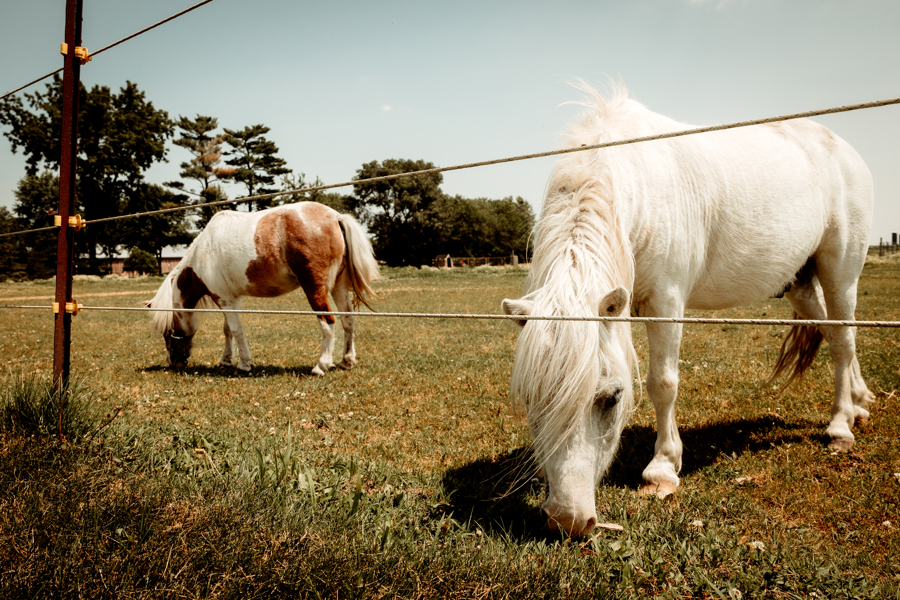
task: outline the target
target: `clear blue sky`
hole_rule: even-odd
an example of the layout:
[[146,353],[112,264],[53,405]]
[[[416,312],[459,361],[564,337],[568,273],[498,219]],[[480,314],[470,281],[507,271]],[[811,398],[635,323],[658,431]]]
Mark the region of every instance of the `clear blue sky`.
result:
[[[667,0],[515,2],[472,1],[438,2],[299,2],[288,0],[217,0],[188,15],[99,56],[82,70],[83,83],[118,88],[127,80],[135,81],[155,105],[174,116],[212,115],[229,129],[264,123],[291,168],[330,183],[350,180],[363,162],[393,158],[423,159],[445,166],[560,148],[560,134],[581,109],[563,103],[580,97],[567,83],[578,78],[599,86],[620,76],[634,97],[652,109],[685,122],[707,125],[900,96],[900,3],[896,0]],[[0,94],[61,66],[59,45],[63,37],[65,0],[5,0],[0,8]],[[857,148],[875,178],[876,200],[872,242],[900,230],[900,105],[817,118]],[[190,5],[192,0],[85,0],[83,44],[93,51]],[[445,174],[443,191],[468,197],[523,196],[537,208],[553,158]],[[24,171],[24,156],[13,154],[5,138],[0,141],[0,205],[13,206],[13,188]],[[184,150],[174,147],[168,164],[152,168],[148,178],[157,183],[177,178],[177,164],[187,158]]]

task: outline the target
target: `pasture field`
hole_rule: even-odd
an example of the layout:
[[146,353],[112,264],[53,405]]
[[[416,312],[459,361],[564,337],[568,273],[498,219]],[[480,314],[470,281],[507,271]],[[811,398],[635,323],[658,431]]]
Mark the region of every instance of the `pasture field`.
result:
[[[178,373],[166,368],[163,342],[151,334],[146,313],[85,311],[73,318],[72,398],[91,433],[60,447],[46,424],[24,425],[13,407],[23,389],[46,382],[52,363],[52,318],[48,311],[1,309],[0,346],[6,368],[0,375],[0,597],[254,598],[259,597],[633,598],[900,598],[900,333],[895,329],[860,329],[856,341],[862,374],[878,399],[851,452],[836,454],[824,448],[834,377],[826,346],[804,381],[781,393],[763,387],[787,327],[685,325],[677,416],[685,449],[680,491],[662,501],[636,495],[642,469],[652,457],[655,419],[647,394],[640,400],[613,467],[597,491],[598,520],[623,526],[623,532],[600,529],[588,539],[569,539],[547,532],[539,508],[544,494],[528,460],[528,425],[509,411],[508,386],[518,328],[502,321],[361,317],[357,319],[358,367],[317,378],[309,376],[318,356],[319,330],[311,316],[244,315],[243,320],[255,367],[247,377],[217,365],[222,346],[221,317],[204,314],[188,369]],[[501,299],[519,296],[526,272],[512,267],[445,270],[387,269],[374,287],[380,312],[498,313]],[[900,260],[872,258],[860,281],[857,319],[900,320]],[[74,298],[89,306],[135,306],[152,296],[162,279],[114,280],[76,280]],[[51,282],[0,284],[0,304],[50,304]],[[771,299],[735,310],[689,316],[792,317],[787,301]],[[309,309],[301,293],[275,299],[246,299],[248,309]],[[643,378],[648,350],[643,325],[634,325]],[[123,412],[106,428],[94,433],[118,405]]]

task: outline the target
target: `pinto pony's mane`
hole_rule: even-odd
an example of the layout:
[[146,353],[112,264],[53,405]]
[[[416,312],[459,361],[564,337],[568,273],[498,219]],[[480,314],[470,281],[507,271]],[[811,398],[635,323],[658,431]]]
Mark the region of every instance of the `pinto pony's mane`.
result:
[[[150,309],[161,309],[153,313],[151,324],[153,331],[162,336],[174,330],[176,311],[171,309],[184,308],[179,298],[174,298],[177,291],[176,280],[185,267],[189,265],[198,236],[189,248],[185,256],[167,276],[154,297],[147,305]],[[198,303],[195,308],[217,308],[210,296],[204,296]]]
[[[613,176],[616,149],[568,153],[558,162],[548,182],[545,199],[535,233],[535,248],[524,297],[534,302],[533,313],[545,315],[599,316],[600,300],[619,284],[632,294],[634,283],[634,258],[628,236],[617,209],[620,203]],[[631,412],[634,400],[631,380],[637,364],[629,323],[615,323],[608,327],[595,322],[559,321],[530,321],[520,334],[511,388],[514,411],[521,413],[529,406],[532,428],[542,429],[541,434],[532,436],[539,461],[546,458],[570,436],[577,421],[591,408],[601,377],[618,372],[624,379],[619,419],[625,419]],[[569,146],[576,147],[618,138],[629,114],[642,106],[628,99],[625,89],[619,85],[610,101],[605,100],[591,88],[581,85],[592,97],[590,111],[568,134]],[[616,343],[624,350],[617,355],[609,349]]]

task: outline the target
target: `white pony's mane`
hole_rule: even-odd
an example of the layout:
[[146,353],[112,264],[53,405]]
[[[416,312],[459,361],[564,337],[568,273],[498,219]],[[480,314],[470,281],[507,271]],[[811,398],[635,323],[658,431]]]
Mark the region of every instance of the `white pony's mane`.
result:
[[[536,227],[533,261],[526,284],[525,297],[534,301],[533,314],[583,316],[599,316],[601,298],[620,284],[632,294],[634,282],[634,259],[627,233],[617,213],[617,199],[608,149],[568,153],[557,164],[549,180],[540,218]],[[533,437],[538,457],[544,459],[569,437],[578,419],[589,411],[602,374],[618,373],[626,377],[618,418],[626,418],[633,408],[633,393],[630,379],[637,363],[628,322],[613,324],[619,344],[624,345],[624,365],[607,351],[615,341],[609,328],[597,323],[569,321],[530,321],[520,334],[511,390],[514,411],[522,413],[528,404],[533,426],[542,430]],[[649,112],[629,98],[623,86],[617,86],[611,100],[605,100],[594,90],[582,83],[581,88],[592,96],[589,113],[568,132],[568,146],[575,147],[621,138],[620,131],[633,128],[627,117],[636,112]]]

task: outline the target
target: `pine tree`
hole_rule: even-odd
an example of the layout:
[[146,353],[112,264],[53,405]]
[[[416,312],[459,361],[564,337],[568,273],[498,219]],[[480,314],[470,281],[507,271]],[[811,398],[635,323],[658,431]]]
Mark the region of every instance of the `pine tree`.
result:
[[[195,205],[227,200],[227,195],[221,184],[233,179],[236,169],[231,166],[222,165],[224,133],[212,134],[218,128],[218,120],[213,117],[197,115],[193,120],[181,115],[175,125],[182,136],[173,140],[174,144],[186,149],[192,156],[191,160],[180,164],[181,169],[180,178],[195,181],[199,189],[187,189],[183,182],[166,182],[166,186],[182,191],[193,197]],[[201,207],[199,227],[205,226],[216,212],[234,206],[226,205]]]
[[[264,136],[271,129],[261,124],[246,127],[242,130],[232,130],[225,128],[224,141],[234,149],[226,154],[233,157],[225,162],[235,168],[233,179],[247,187],[248,196],[260,195],[279,191],[269,186],[274,186],[277,177],[286,175],[292,171],[286,167],[286,161],[276,155],[279,151],[278,147]],[[279,197],[275,198],[251,201],[251,209],[259,210],[282,203]]]

